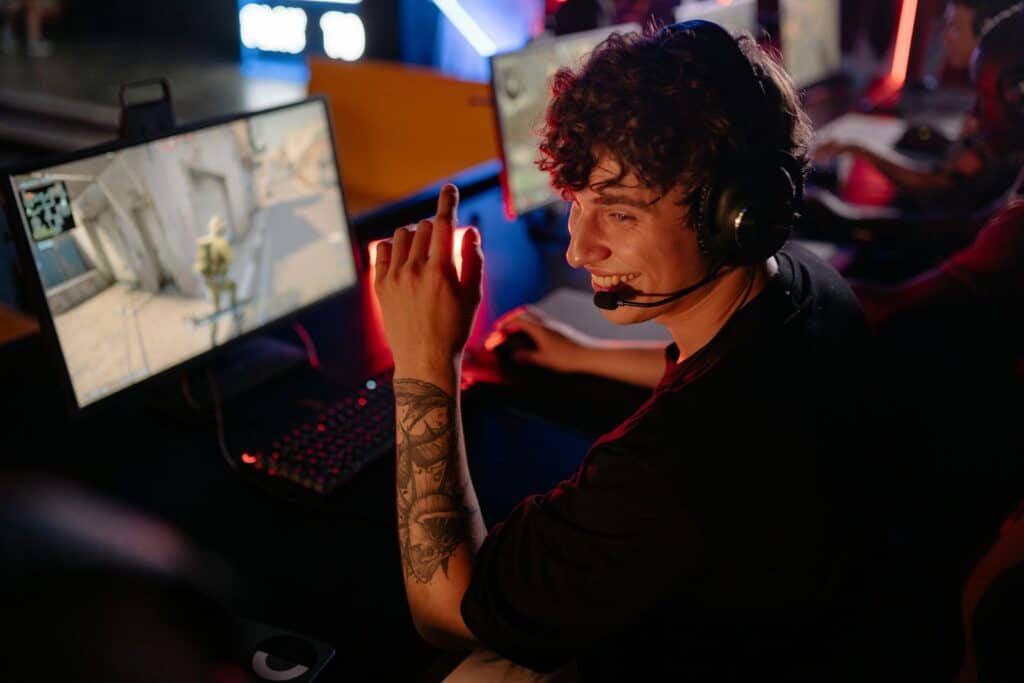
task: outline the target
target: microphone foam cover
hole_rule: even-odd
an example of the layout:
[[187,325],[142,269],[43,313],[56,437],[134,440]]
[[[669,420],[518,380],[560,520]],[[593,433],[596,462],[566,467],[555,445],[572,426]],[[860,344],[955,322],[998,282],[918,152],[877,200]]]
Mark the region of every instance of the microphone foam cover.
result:
[[593,300],[596,307],[607,310],[615,310],[619,305],[619,298],[618,294],[612,291],[601,291],[595,293]]

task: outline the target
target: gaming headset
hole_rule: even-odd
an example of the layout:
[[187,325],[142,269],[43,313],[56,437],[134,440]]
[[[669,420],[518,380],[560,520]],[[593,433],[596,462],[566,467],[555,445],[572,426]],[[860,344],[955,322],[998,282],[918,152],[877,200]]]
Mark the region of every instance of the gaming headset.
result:
[[[1010,112],[1024,124],[1024,64],[1019,61],[1001,74],[999,80],[1000,95],[1003,102]],[[1006,21],[1024,13],[1024,2],[1017,2],[985,20],[978,32],[978,40],[979,46],[987,34]]]
[[[802,201],[804,176],[801,162],[782,150],[760,147],[772,134],[764,128],[764,118],[754,115],[748,149],[726,162],[710,182],[700,190],[695,221],[699,247],[711,264],[709,271],[696,283],[651,302],[640,302],[625,298],[616,291],[596,292],[593,303],[600,308],[611,310],[621,306],[652,308],[674,301],[698,289],[717,277],[723,267],[752,265],[762,262],[777,252],[788,238],[799,216],[798,212]],[[665,26],[657,35],[666,44],[671,44],[679,33],[686,42],[678,48],[694,47],[695,62],[714,63],[721,71],[720,79],[728,86],[720,89],[729,120],[742,120],[750,115],[750,102],[763,102],[767,97],[762,81],[732,35],[719,25],[705,20],[693,20]]]
[[1009,69],[1000,76],[999,84],[1002,101],[1009,111],[1024,125],[1024,64],[1017,64]]
[[[762,118],[755,115],[750,149],[738,158],[730,160],[700,192],[696,222],[700,248],[713,264],[744,266],[762,262],[776,252],[788,238],[799,216],[798,211],[803,194],[803,170],[799,161],[781,150],[759,150],[757,146],[771,134],[762,128]],[[767,99],[763,83],[731,34],[717,24],[700,20],[672,24],[662,30],[669,32],[690,31],[705,58],[714,59],[724,70],[722,80],[730,85],[721,89],[729,118],[737,121],[750,116],[750,102]]]
[[[699,190],[695,220],[698,247],[711,263],[709,270],[699,281],[654,301],[635,301],[636,296],[654,296],[647,293],[627,298],[621,292],[605,291],[594,293],[594,306],[610,310],[623,306],[653,308],[675,301],[714,281],[725,266],[748,266],[763,262],[782,247],[800,216],[799,211],[804,195],[804,168],[795,157],[764,143],[773,133],[765,127],[767,117],[751,116],[751,101],[766,101],[767,93],[751,62],[727,30],[702,18],[663,27],[656,36],[667,46],[683,49],[693,46],[697,67],[714,64],[719,78],[733,87],[721,88],[728,120],[737,121],[752,117],[752,134],[747,148],[722,166],[714,178]],[[678,36],[685,41],[673,46]]]

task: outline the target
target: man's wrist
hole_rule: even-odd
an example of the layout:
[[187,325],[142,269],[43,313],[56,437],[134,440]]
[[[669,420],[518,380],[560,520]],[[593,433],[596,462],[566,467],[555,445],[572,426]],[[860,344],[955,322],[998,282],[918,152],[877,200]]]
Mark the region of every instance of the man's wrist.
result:
[[395,370],[394,375],[395,379],[412,378],[431,381],[437,383],[435,380],[455,379],[461,363],[462,353],[454,357],[436,356],[432,357],[424,356],[416,358],[400,359],[395,358]]

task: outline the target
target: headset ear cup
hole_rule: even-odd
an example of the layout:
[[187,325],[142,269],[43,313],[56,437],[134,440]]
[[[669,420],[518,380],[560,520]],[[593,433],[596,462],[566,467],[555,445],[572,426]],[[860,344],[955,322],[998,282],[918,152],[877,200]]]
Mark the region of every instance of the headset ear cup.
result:
[[789,238],[793,230],[802,193],[802,179],[794,178],[790,170],[779,164],[765,173],[756,215],[756,239],[751,241],[747,255],[748,264],[761,261],[777,252]]
[[793,228],[802,191],[802,178],[794,178],[787,164],[773,164],[761,170],[752,169],[750,173],[725,187],[718,195],[714,205],[708,206],[711,218],[709,231],[712,247],[723,263],[730,265],[752,265],[763,261],[778,251],[789,237]]
[[714,219],[718,193],[713,182],[701,188],[698,200],[697,209],[696,225],[698,246],[702,253],[713,263],[718,261],[720,249],[718,248],[717,229]]
[[1009,73],[1002,79],[1001,92],[1002,99],[1006,107],[1019,119],[1024,119],[1024,68],[1017,68]]

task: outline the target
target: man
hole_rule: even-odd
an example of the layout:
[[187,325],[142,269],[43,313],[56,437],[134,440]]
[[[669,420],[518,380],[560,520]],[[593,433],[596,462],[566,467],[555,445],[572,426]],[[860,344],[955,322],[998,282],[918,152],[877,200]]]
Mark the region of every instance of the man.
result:
[[54,44],[44,38],[43,29],[45,22],[59,13],[61,8],[59,0],[4,0],[0,5],[5,16],[4,26],[0,31],[0,53],[12,55],[18,51],[18,43],[14,25],[20,11],[24,13],[25,54],[29,57],[50,57],[54,51]]
[[997,372],[1010,373],[1024,354],[1024,335],[1018,315],[1024,290],[1024,200],[1019,196],[1024,158],[1024,52],[1018,44],[1024,30],[1024,3],[1018,3],[1015,11],[1002,14],[998,24],[991,24],[975,55],[971,71],[978,91],[979,134],[987,144],[1005,157],[1015,159],[1018,178],[1007,193],[997,212],[986,222],[972,243],[934,268],[895,286],[858,285],[858,294],[874,326],[902,338],[913,347],[921,346],[923,329],[935,330],[938,324],[946,331],[929,338],[925,348],[947,361],[953,361],[975,372],[983,362]]
[[[887,374],[901,385],[893,406],[908,429],[918,430],[917,447],[929,457],[917,468],[911,481],[932,500],[915,507],[932,511],[909,537],[918,549],[920,585],[933,596],[916,607],[924,623],[942,624],[963,582],[964,574],[1007,509],[1020,499],[1024,470],[1020,462],[1021,378],[1024,374],[1024,325],[1019,314],[1024,307],[1024,197],[1020,196],[1024,170],[1024,53],[1019,42],[1024,33],[1024,2],[1014,12],[1004,14],[983,33],[971,68],[978,92],[980,134],[1002,153],[1018,155],[1018,178],[996,213],[985,223],[973,241],[932,268],[893,285],[859,283],[854,286],[890,363]],[[991,675],[978,680],[1014,680],[1014,675]],[[943,636],[955,652],[955,632]]]
[[[837,275],[805,251],[791,248],[723,266],[704,222],[744,180],[770,191],[759,198],[777,209],[749,237],[791,222],[810,131],[789,78],[747,37],[736,39],[712,23],[688,22],[645,35],[613,36],[600,46],[578,72],[558,72],[541,150],[554,183],[571,200],[569,265],[586,268],[607,317],[620,325],[653,319],[669,328],[675,341],[665,353],[642,355],[642,362],[660,365],[664,376],[651,398],[633,417],[597,442],[574,477],[546,494],[529,498],[486,534],[469,474],[460,426],[459,377],[460,358],[481,294],[482,258],[475,229],[463,241],[463,272],[457,277],[450,255],[458,194],[453,186],[443,188],[436,216],[378,248],[375,286],[395,361],[398,527],[407,596],[416,627],[430,642],[447,647],[486,647],[502,656],[476,680],[499,680],[513,663],[536,672],[556,672],[575,661],[580,680],[838,680],[855,669],[850,644],[857,643],[866,529],[872,508],[851,505],[845,490],[871,469],[869,451],[851,468],[844,455],[857,431],[849,429],[850,403],[837,386],[855,387],[866,348],[866,324],[852,294]],[[747,226],[745,206],[726,225]],[[754,202],[749,213],[759,215],[768,208]],[[788,173],[764,160],[783,160]]]
[[[991,203],[1004,193],[1014,176],[1014,161],[978,134],[977,110],[965,117],[959,138],[934,165],[912,165],[876,151],[862,143],[825,140],[815,148],[815,158],[823,164],[840,155],[848,155],[868,162],[891,182],[899,194],[898,204],[905,210],[902,216],[888,221],[852,220],[845,230],[858,228],[871,231],[877,239],[925,243],[944,244],[944,231],[972,235],[980,225],[971,225],[964,218],[978,211],[986,219],[991,211]],[[951,0],[947,8],[943,35],[947,64],[954,70],[966,69],[984,23],[1013,5],[1016,0]],[[845,224],[843,213],[831,208],[834,202],[826,194],[822,201],[811,202],[812,224],[836,223]],[[942,136],[940,132],[928,128],[927,135]]]
[[981,16],[993,3],[989,0],[950,0],[947,4],[943,20],[942,37],[946,67],[949,71],[966,73],[969,67],[972,54],[977,45],[978,35],[981,23],[985,17]]

